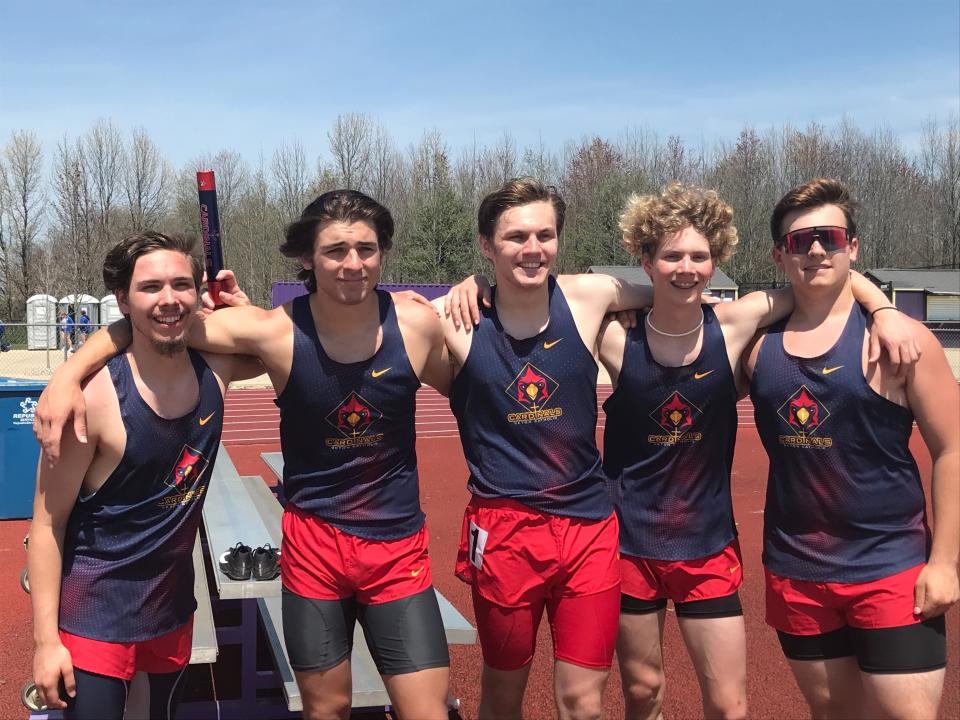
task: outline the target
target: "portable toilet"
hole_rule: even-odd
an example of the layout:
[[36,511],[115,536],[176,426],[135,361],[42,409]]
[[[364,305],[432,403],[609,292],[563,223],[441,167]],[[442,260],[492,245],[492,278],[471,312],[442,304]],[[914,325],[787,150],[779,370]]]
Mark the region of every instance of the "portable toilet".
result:
[[74,313],[74,322],[78,321],[81,314],[85,311],[90,319],[91,324],[97,326],[100,322],[100,301],[96,298],[88,294],[72,294],[65,296],[58,301],[59,309],[69,313],[71,306]]
[[109,294],[100,299],[100,322],[104,325],[108,325],[123,318],[123,315],[119,309],[115,294]]
[[54,296],[43,294],[36,294],[27,299],[26,303],[27,333],[27,346],[28,350],[47,349],[57,349],[57,300]]

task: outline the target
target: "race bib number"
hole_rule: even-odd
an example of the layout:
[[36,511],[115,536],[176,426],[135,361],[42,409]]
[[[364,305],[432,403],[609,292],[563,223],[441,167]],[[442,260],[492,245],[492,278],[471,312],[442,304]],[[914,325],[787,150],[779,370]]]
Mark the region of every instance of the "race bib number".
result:
[[469,520],[469,548],[470,562],[478,569],[482,569],[484,551],[488,536],[488,532],[477,526],[473,520]]

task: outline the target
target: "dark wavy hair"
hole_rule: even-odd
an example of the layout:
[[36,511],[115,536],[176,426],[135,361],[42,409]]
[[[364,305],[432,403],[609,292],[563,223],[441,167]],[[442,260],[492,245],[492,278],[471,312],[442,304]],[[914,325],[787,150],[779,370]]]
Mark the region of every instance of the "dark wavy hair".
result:
[[149,253],[160,250],[169,250],[183,253],[190,259],[191,271],[195,286],[199,292],[204,266],[197,250],[198,244],[196,236],[175,234],[170,235],[148,230],[126,237],[109,250],[105,257],[103,265],[103,278],[106,289],[113,292],[118,290],[128,292],[134,268],[138,258]]
[[[352,190],[335,190],[320,195],[304,209],[299,219],[288,226],[280,251],[285,256],[299,260],[312,257],[316,236],[327,222],[366,222],[373,228],[377,236],[378,244],[381,253],[388,251],[392,246],[394,223],[391,213],[387,208],[365,194]],[[313,271],[300,267],[297,275],[310,293],[316,292],[316,280]]]
[[499,189],[486,195],[482,201],[478,211],[478,233],[492,242],[498,219],[506,210],[536,202],[549,202],[555,211],[557,232],[561,234],[564,224],[566,205],[555,186],[547,185],[532,177],[522,177],[509,180]]

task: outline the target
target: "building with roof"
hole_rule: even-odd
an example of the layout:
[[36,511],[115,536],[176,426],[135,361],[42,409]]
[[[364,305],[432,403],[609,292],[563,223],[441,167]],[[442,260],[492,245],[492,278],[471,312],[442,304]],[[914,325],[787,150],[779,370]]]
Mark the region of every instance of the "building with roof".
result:
[[880,288],[897,308],[912,318],[929,323],[936,322],[960,322],[960,269],[892,269],[883,268],[867,270],[863,274]]
[[[641,285],[652,286],[650,279],[641,266],[617,266],[595,265],[589,267],[587,272],[607,274],[625,281]],[[739,295],[739,286],[728,276],[718,268],[707,285],[707,289],[711,295],[726,300],[736,300]]]

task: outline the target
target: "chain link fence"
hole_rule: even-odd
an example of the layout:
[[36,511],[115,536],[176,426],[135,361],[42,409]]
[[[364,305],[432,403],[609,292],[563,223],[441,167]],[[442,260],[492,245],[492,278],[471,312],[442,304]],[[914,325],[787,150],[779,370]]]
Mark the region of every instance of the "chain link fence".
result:
[[94,324],[82,327],[75,325],[71,332],[64,331],[59,324],[15,323],[3,323],[0,333],[0,376],[45,380],[49,378],[57,367],[64,362],[75,349],[81,346],[89,334],[103,326]]
[[960,322],[943,322],[934,324],[927,324],[931,331],[939,341],[943,348],[948,361],[955,378],[960,382]]

